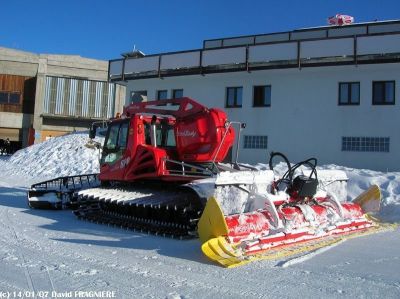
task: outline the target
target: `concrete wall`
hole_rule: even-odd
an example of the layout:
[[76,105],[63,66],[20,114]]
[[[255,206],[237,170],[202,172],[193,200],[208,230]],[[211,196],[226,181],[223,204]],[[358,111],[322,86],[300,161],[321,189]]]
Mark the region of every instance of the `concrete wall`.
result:
[[108,61],[104,61],[87,58],[82,57],[77,55],[62,55],[44,54],[40,54],[40,63],[43,64],[43,68],[39,68],[39,73],[44,73],[47,75],[67,77],[78,77],[86,79],[95,80],[99,80],[106,81],[108,72]]
[[[46,120],[42,117],[43,111],[43,104],[45,96],[45,86],[46,76],[70,77],[90,80],[107,81],[108,67],[108,61],[103,61],[81,57],[77,55],[68,55],[38,54],[12,49],[0,47],[0,74],[6,74],[36,77],[35,109],[33,115],[23,114],[19,114],[11,115],[6,113],[0,112],[0,127],[7,128],[24,128],[24,133],[32,125],[36,132],[35,142],[41,142],[44,136],[55,136],[65,132],[70,132],[74,130],[80,130],[89,128],[90,120],[66,120],[62,121],[58,120]],[[115,98],[114,111],[121,111],[125,100],[125,87],[118,85],[116,89]],[[23,140],[23,145],[26,145],[26,140]]]
[[114,110],[116,115],[117,112],[121,113],[123,112],[123,108],[126,103],[126,86],[124,85],[118,84],[116,85],[115,94],[115,108]]
[[48,125],[44,124],[42,115],[43,111],[43,106],[45,95],[45,86],[46,76],[77,77],[92,80],[107,80],[108,66],[108,62],[85,58],[78,56],[55,55],[39,54],[38,65],[37,80],[35,102],[35,109],[33,127],[38,132],[36,141],[41,143],[42,139],[40,132],[41,130],[49,131],[62,131],[69,132],[77,129],[79,130],[86,129],[88,126],[82,127],[72,121],[63,125]]
[[[298,161],[313,156],[317,157],[320,164],[332,163],[354,167],[394,171],[400,171],[400,137],[398,130],[400,123],[400,107],[398,98],[396,105],[372,106],[372,81],[383,80],[396,80],[396,95],[400,95],[400,65],[394,63],[352,66],[335,66],[298,69],[265,70],[261,71],[212,74],[204,76],[195,75],[154,79],[130,80],[127,85],[127,103],[131,91],[147,90],[149,100],[155,99],[157,90],[167,89],[170,98],[173,89],[184,88],[184,95],[196,99],[207,106],[224,108],[231,120],[243,121],[248,124],[242,135],[268,135],[268,149],[240,149],[240,160],[248,163],[266,162],[269,151],[281,151],[287,154],[292,161]],[[390,152],[353,152],[341,151],[342,136],[390,137]],[[339,82],[353,82],[360,82],[360,106],[338,106]],[[272,85],[272,107],[253,107],[253,89],[254,85]],[[225,108],[226,87],[243,86],[243,108]]]
[[28,52],[0,47],[0,74],[5,74],[25,76],[36,76],[38,68],[39,56],[36,54]]

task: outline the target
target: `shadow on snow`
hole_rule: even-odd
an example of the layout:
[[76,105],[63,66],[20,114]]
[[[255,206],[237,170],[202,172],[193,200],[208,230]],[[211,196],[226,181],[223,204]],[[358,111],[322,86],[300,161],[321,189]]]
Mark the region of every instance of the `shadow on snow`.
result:
[[[55,231],[81,234],[85,235],[82,239],[62,238],[53,238],[52,240],[71,243],[116,248],[147,250],[155,251],[161,255],[193,261],[201,263],[210,263],[201,253],[200,243],[198,239],[182,240],[161,237],[105,225],[77,219],[70,210],[48,210],[30,209],[27,202],[26,189],[20,188],[14,188],[0,187],[0,208],[5,207],[23,209],[17,212],[24,213],[33,216],[53,220],[51,223],[38,224],[37,227],[44,229]],[[99,240],[99,237],[109,238],[113,240]]]

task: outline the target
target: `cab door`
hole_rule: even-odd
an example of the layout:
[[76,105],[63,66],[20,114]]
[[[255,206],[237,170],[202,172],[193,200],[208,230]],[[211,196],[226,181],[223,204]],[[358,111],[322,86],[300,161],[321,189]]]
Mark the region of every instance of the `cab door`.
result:
[[115,122],[110,125],[108,129],[103,148],[102,156],[100,162],[100,180],[104,181],[115,180],[122,180],[124,176],[125,168],[128,163],[130,158],[127,154],[128,135],[129,129],[129,123],[130,119],[126,119],[121,121]]

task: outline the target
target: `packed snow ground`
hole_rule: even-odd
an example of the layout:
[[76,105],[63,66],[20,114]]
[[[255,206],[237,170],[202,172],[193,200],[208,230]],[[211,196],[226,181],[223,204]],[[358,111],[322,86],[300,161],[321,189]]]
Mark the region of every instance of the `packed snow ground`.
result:
[[[77,220],[70,211],[55,211],[29,210],[26,200],[26,188],[32,183],[57,176],[98,172],[98,151],[84,147],[88,135],[78,133],[53,139],[18,152],[13,157],[0,157],[0,293],[10,292],[9,298],[16,298],[13,292],[34,292],[37,297],[51,298],[52,294],[71,294],[75,297],[88,298],[90,293],[74,293],[78,291],[86,292],[101,291],[114,292],[115,298],[301,298],[307,297],[340,298],[364,297],[369,298],[400,298],[400,292],[400,230],[387,232],[349,240],[327,250],[295,260],[262,261],[233,269],[224,269],[208,261],[202,254],[198,240],[183,241],[161,238]],[[384,200],[380,217],[388,221],[400,222],[400,173],[384,173],[367,170],[360,170],[327,164],[323,169],[343,169],[349,177],[348,196],[352,198],[374,182],[381,186]],[[101,297],[106,298],[107,292]]]

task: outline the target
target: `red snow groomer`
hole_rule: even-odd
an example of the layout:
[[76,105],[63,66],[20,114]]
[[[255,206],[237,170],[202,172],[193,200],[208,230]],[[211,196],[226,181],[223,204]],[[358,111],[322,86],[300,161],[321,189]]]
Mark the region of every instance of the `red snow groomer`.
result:
[[[309,251],[338,241],[339,237],[351,235],[356,232],[363,232],[378,225],[366,214],[379,211],[381,197],[379,188],[375,185],[366,191],[351,202],[344,202],[342,197],[340,202],[336,194],[329,191],[328,185],[336,181],[333,174],[329,180],[318,178],[316,167],[317,160],[312,158],[296,164],[293,167],[282,153],[272,153],[269,164],[272,172],[273,168],[272,161],[274,157],[279,156],[286,162],[288,171],[280,178],[271,180],[266,190],[251,191],[252,187],[246,190],[249,194],[247,205],[250,209],[242,213],[227,215],[223,207],[229,205],[217,196],[209,199],[199,223],[199,237],[203,243],[202,250],[206,256],[226,267],[232,267],[244,264],[254,260],[295,254],[301,251]],[[295,171],[307,166],[310,170],[297,175]],[[239,186],[240,189],[245,190],[245,185]],[[224,200],[233,201],[236,199],[230,198]]]

